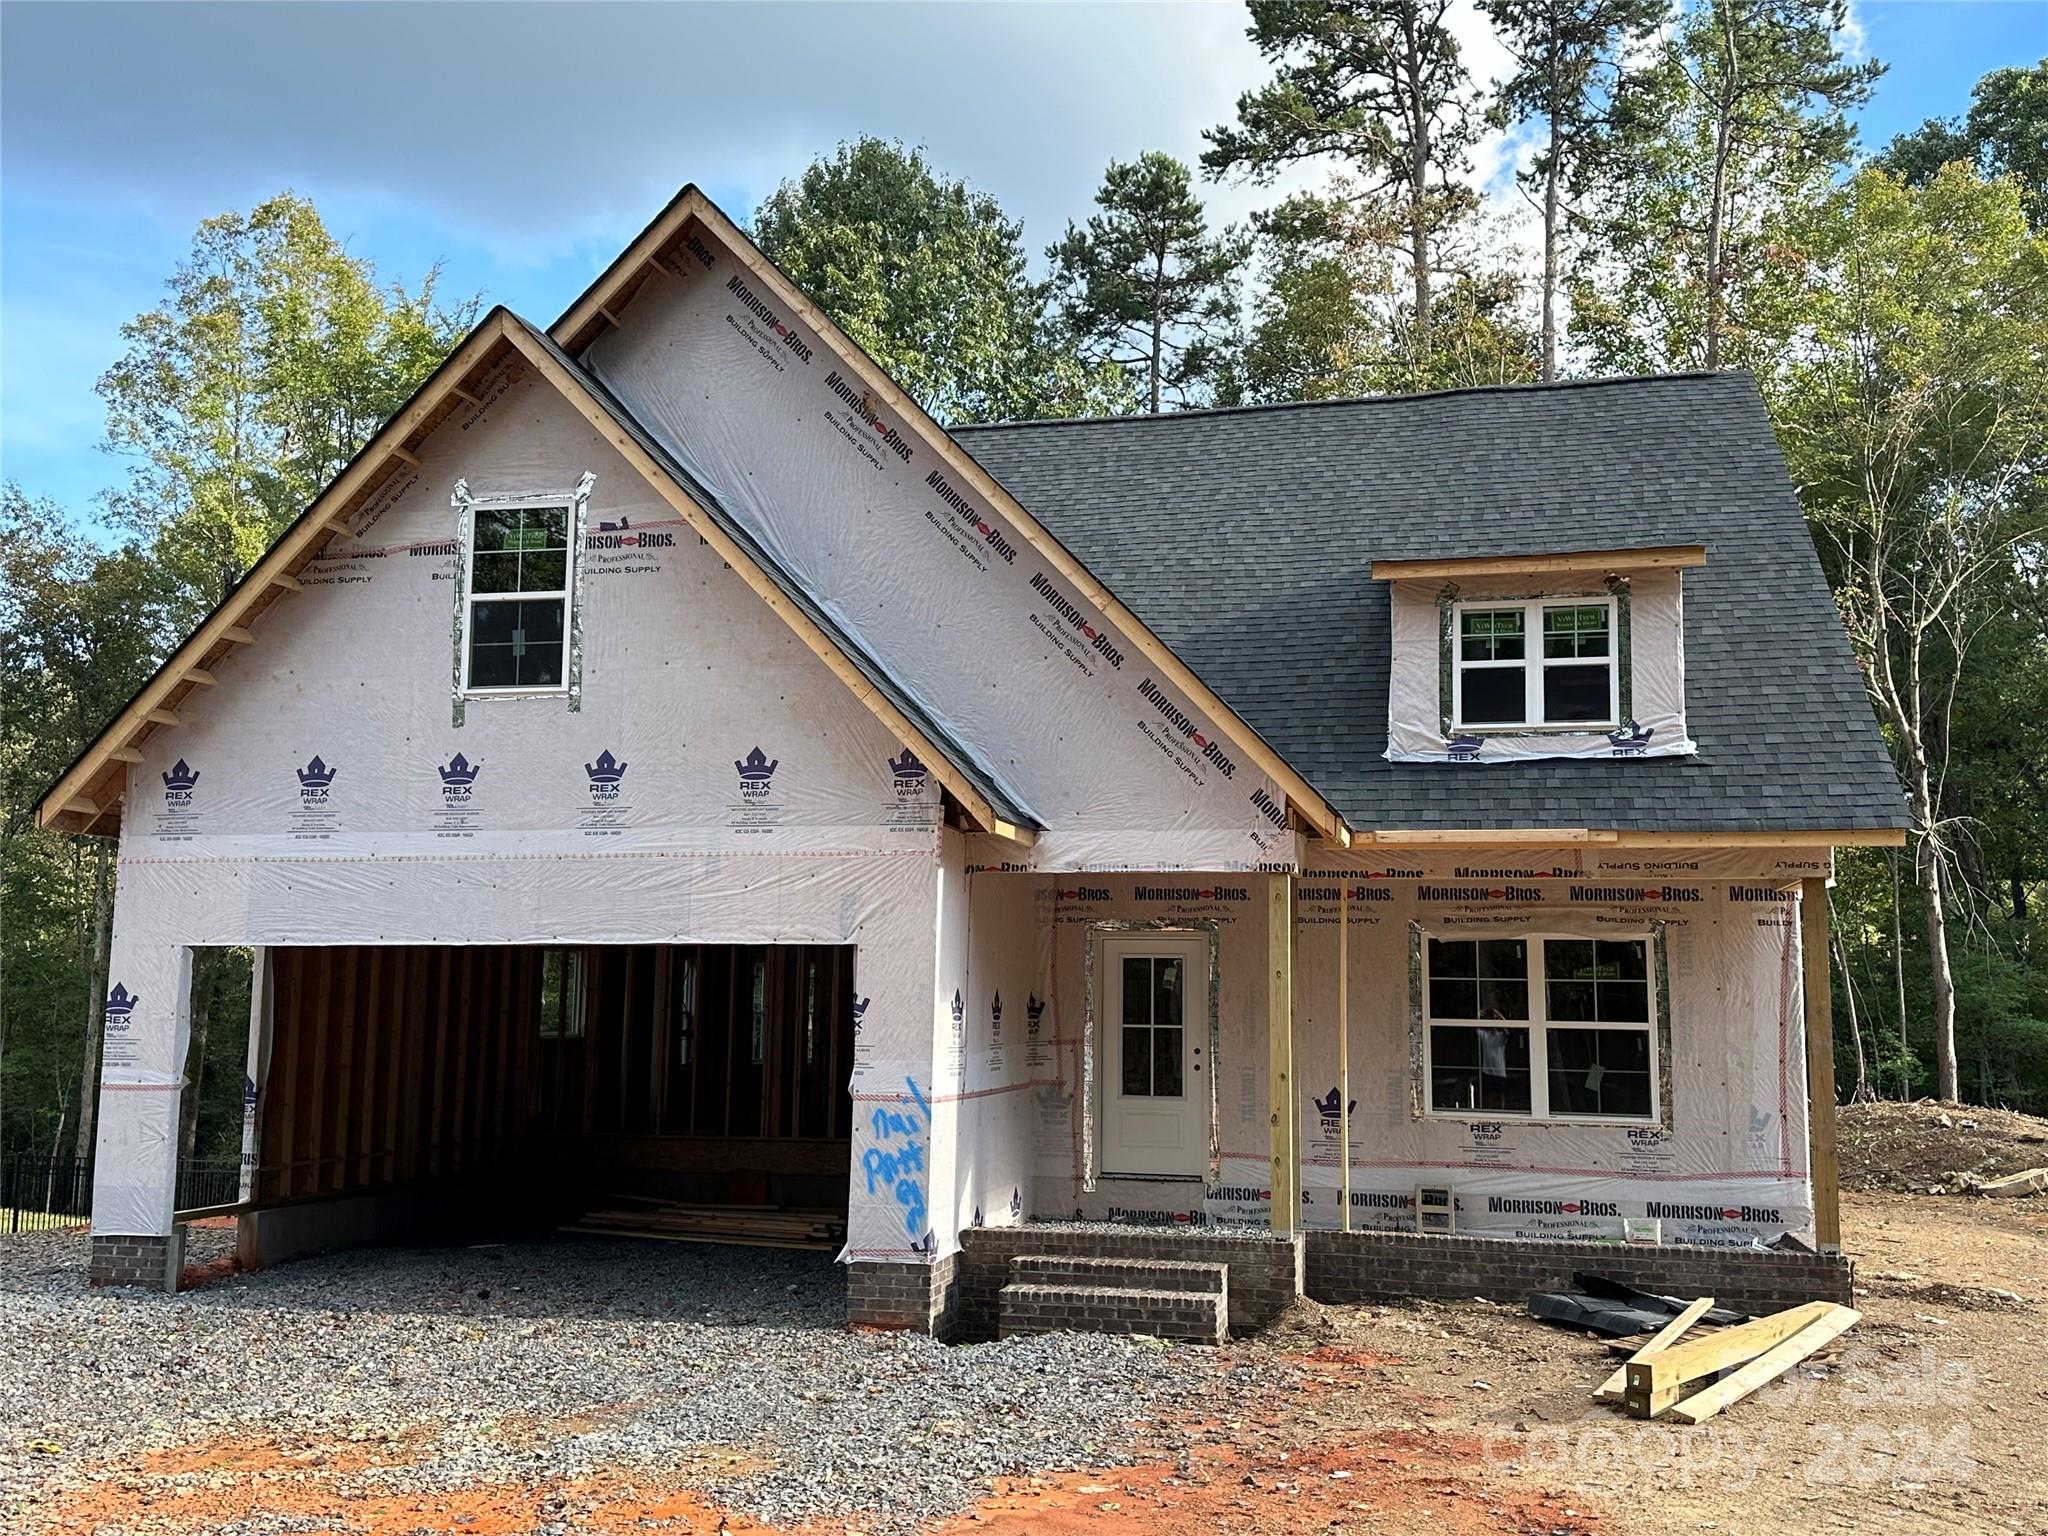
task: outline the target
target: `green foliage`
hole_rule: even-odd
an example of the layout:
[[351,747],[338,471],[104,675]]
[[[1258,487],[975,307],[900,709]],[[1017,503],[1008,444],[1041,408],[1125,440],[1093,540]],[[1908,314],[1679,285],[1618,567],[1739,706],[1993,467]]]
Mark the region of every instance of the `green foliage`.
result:
[[1249,239],[1230,228],[1212,236],[1200,201],[1191,193],[1189,168],[1169,155],[1148,151],[1133,163],[1111,163],[1095,199],[1100,211],[1080,229],[1070,223],[1063,239],[1049,249],[1063,324],[1078,339],[1082,356],[1123,369],[1151,413],[1160,412],[1164,395],[1186,405],[1208,388],[1227,354],[1236,316],[1235,281],[1249,251]]
[[1751,312],[1755,285],[1769,281],[1786,254],[1769,236],[1783,212],[1818,201],[1848,157],[1854,138],[1846,110],[1864,101],[1883,66],[1846,60],[1840,43],[1846,0],[1688,0],[1670,40],[1631,88],[1616,99],[1613,150],[1622,157],[1619,179],[1571,279],[1574,338],[1602,371],[1628,374],[1767,362],[1784,340]]
[[[410,395],[475,318],[476,300],[443,310],[432,273],[416,291],[380,287],[370,262],[347,254],[306,201],[288,194],[202,223],[161,304],[121,329],[126,350],[100,381],[109,446],[131,460],[129,479],[107,508],[127,541],[108,550],[60,509],[8,485],[0,512],[0,625],[4,623],[0,761],[0,1150],[88,1151],[92,1079],[87,1054],[100,1018],[111,902],[112,844],[37,830],[32,819],[43,791],[152,674],[161,659]],[[233,1154],[238,1144],[241,1044],[246,1032],[247,982],[230,974],[201,997],[199,1021],[210,1042],[194,1107],[201,1155]]]
[[1613,123],[1615,107],[1629,81],[1624,59],[1644,44],[1667,14],[1667,0],[1481,0],[1481,6],[1514,61],[1514,72],[1498,86],[1491,117],[1501,126],[1528,125],[1536,130],[1535,150],[1517,179],[1543,216],[1543,265],[1540,291],[1544,379],[1557,376],[1555,303],[1560,277],[1560,249],[1575,207],[1594,190],[1611,182],[1616,163]]
[[1357,227],[1404,251],[1413,301],[1408,334],[1411,387],[1428,387],[1434,283],[1446,240],[1476,208],[1477,196],[1462,178],[1479,125],[1472,110],[1469,77],[1446,19],[1451,0],[1251,0],[1249,36],[1276,71],[1269,84],[1239,96],[1237,122],[1208,130],[1203,165],[1214,175],[1239,172],[1264,185],[1303,162],[1330,162],[1346,179],[1346,194],[1373,206]]
[[865,136],[818,160],[761,203],[751,231],[763,250],[886,372],[942,423],[1104,413],[1129,395],[1120,372],[1108,364],[1088,364],[1054,334],[1045,317],[1046,289],[1028,280],[1021,226],[1006,217],[994,198],[935,172],[920,149]]
[[200,224],[190,256],[173,272],[165,301],[121,329],[127,350],[98,383],[107,411],[107,447],[132,459],[128,486],[110,498],[110,511],[172,569],[191,596],[188,618],[205,612],[403,402],[476,319],[477,299],[441,309],[432,272],[415,292],[379,289],[370,261],[350,255],[325,227],[311,203],[288,192]]
[[10,483],[0,497],[0,789],[0,1151],[57,1148],[68,1155],[77,1126],[79,1079],[88,1024],[97,1017],[102,981],[95,946],[95,904],[110,877],[107,846],[36,829],[33,810],[45,788],[152,671],[171,634],[168,617],[178,594],[161,569],[133,543],[110,552],[97,546],[48,502],[34,502]]
[[2012,176],[2022,185],[2022,199],[2030,224],[2037,230],[2048,229],[2048,58],[2030,69],[2004,68],[1985,75],[1974,88],[1972,105],[1965,119],[1928,119],[1919,130],[1894,137],[1878,163],[1915,186],[1928,184],[1944,165],[1957,161],[1970,165],[1986,177]]

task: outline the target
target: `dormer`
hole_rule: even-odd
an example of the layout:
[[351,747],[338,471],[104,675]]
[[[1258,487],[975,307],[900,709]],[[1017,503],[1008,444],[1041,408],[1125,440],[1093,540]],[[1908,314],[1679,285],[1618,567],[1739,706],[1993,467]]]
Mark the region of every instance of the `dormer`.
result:
[[1391,623],[1388,759],[1399,762],[1498,762],[1548,758],[1687,756],[1696,750],[1686,727],[1683,626],[1683,570],[1706,563],[1702,545],[1666,546],[1552,553],[1374,560],[1371,575],[1389,586]]

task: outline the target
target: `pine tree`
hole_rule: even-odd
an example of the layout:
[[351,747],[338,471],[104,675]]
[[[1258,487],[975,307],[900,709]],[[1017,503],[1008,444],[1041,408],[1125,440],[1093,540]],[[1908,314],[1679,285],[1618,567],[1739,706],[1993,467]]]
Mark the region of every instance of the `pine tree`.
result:
[[1519,182],[1541,209],[1543,223],[1541,304],[1542,379],[1553,380],[1558,372],[1556,302],[1560,281],[1560,246],[1576,203],[1611,165],[1611,110],[1624,85],[1626,53],[1644,42],[1669,12],[1666,0],[1480,0],[1517,69],[1500,87],[1494,114],[1505,125],[1528,123],[1538,128],[1538,148]]
[[1239,171],[1264,184],[1303,161],[1332,161],[1355,178],[1362,193],[1388,202],[1406,257],[1413,304],[1409,338],[1414,373],[1421,378],[1432,354],[1432,285],[1442,236],[1476,207],[1476,194],[1461,178],[1476,130],[1469,77],[1446,19],[1452,0],[1251,0],[1249,37],[1277,70],[1271,83],[1239,97],[1237,122],[1210,130],[1203,164],[1213,175]]
[[1211,235],[1202,203],[1191,192],[1189,167],[1165,153],[1146,152],[1134,163],[1111,163],[1095,200],[1101,211],[1048,250],[1061,317],[1087,357],[1112,363],[1130,375],[1149,413],[1160,413],[1167,394],[1184,404],[1211,384],[1228,347],[1236,310],[1235,279],[1249,252],[1249,241],[1232,228]]

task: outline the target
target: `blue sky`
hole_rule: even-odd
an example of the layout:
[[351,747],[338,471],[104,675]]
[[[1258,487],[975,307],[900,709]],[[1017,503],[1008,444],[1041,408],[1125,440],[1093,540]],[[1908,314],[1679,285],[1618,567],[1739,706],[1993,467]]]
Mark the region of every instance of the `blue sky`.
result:
[[[199,220],[289,187],[314,200],[331,228],[389,277],[413,284],[438,259],[449,294],[481,293],[545,324],[683,183],[694,179],[736,217],[837,140],[869,132],[926,144],[938,166],[996,195],[1039,249],[1085,211],[1106,161],[1157,147],[1193,160],[1204,128],[1229,118],[1236,95],[1266,77],[1236,4],[417,4],[120,5],[0,3],[0,474],[89,518],[94,496],[122,478],[122,463],[99,449],[103,415],[92,384],[120,351],[119,325],[155,303]],[[1933,116],[1961,113],[1980,74],[2048,55],[2045,0],[1859,0],[1854,14],[1867,50],[1891,66],[1861,122],[1866,147]],[[1468,10],[1458,27],[1477,75],[1502,64],[1484,26]],[[1239,218],[1272,194],[1233,185],[1208,191],[1214,213]]]

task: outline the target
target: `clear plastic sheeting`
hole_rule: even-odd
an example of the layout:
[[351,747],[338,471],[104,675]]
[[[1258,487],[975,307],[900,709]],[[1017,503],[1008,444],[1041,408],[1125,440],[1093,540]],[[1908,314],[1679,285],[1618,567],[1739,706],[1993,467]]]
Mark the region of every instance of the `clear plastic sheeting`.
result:
[[[1798,881],[1829,874],[1827,853],[1562,851],[1316,855],[1297,881],[1294,1044],[1303,1226],[1338,1227],[1343,1163],[1350,1159],[1352,1227],[1413,1230],[1416,1185],[1453,1187],[1458,1229],[1504,1236],[1621,1240],[1626,1228],[1671,1242],[1742,1246],[1813,1235],[1800,992]],[[1264,875],[1196,882],[1118,876],[1034,886],[1042,915],[1039,972],[1052,1027],[1034,1056],[1037,1214],[1166,1223],[1203,1220],[1265,1224],[1270,1220]],[[1665,956],[1658,1055],[1668,1108],[1636,1120],[1553,1122],[1507,1113],[1435,1114],[1422,1077],[1410,953],[1414,935],[1451,937],[1533,935],[1643,937]],[[1220,1044],[1214,1065],[1220,1161],[1215,1180],[1086,1177],[1083,1059],[1101,1028],[1087,984],[1087,948],[1135,921],[1219,933]],[[1348,1104],[1339,1089],[1336,1035],[1336,927],[1342,888],[1349,886],[1350,1068]]]
[[1033,849],[1009,848],[1005,861],[1030,868],[1266,867],[1291,853],[1283,794],[1196,705],[1164,679],[1129,636],[1110,623],[917,433],[838,365],[833,353],[728,252],[698,240],[684,272],[642,286],[616,328],[595,341],[582,361],[736,518],[959,739],[976,745],[993,769],[1048,826]]
[[[130,770],[124,810],[94,1222],[103,1233],[161,1234],[171,1219],[179,1091],[188,1034],[189,946],[218,944],[823,943],[855,945],[859,1019],[852,1089],[860,1103],[901,1113],[855,1127],[849,1246],[876,1257],[930,1254],[933,1222],[905,1228],[905,1200],[924,1203],[930,1132],[915,1097],[929,1091],[937,1026],[934,936],[942,801],[936,783],[808,649],[544,383],[508,375],[425,445],[419,470],[354,518],[355,537],[336,537],[218,672],[219,686],[194,692]],[[450,721],[447,662],[462,600],[452,487],[462,477],[480,497],[570,485],[594,473],[580,563],[584,668],[580,712],[559,692],[467,697],[460,727]],[[919,1148],[887,1181],[862,1175],[870,1150],[890,1156],[914,1138]]]
[[[1685,723],[1682,584],[1679,571],[1646,572],[1610,582],[1577,578],[1539,583],[1495,577],[1450,584],[1419,580],[1395,581],[1390,587],[1391,657],[1387,759],[1400,762],[1477,763],[1563,757],[1625,758],[1689,755],[1697,751]],[[1538,725],[1474,725],[1466,721],[1481,717],[1458,693],[1461,662],[1497,651],[1509,660],[1462,674],[1508,680],[1509,693],[1543,711],[1548,666],[1586,674],[1593,659],[1612,662],[1600,724],[1579,729]],[[1547,599],[1567,614],[1574,597],[1596,618],[1590,635],[1546,634],[1544,613],[1523,606]],[[1504,644],[1466,636],[1465,616],[1476,608],[1474,618],[1500,611],[1516,631]]]

